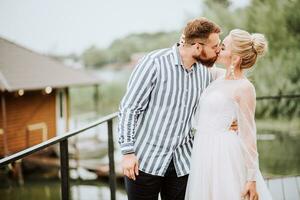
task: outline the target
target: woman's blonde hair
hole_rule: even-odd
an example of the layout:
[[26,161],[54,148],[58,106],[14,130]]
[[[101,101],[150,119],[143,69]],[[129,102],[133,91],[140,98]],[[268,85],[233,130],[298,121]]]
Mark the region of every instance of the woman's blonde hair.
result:
[[238,29],[234,29],[229,34],[232,40],[232,54],[240,56],[241,59],[240,64],[241,69],[246,69],[252,67],[255,63],[257,59],[257,57],[262,56],[264,55],[267,50],[268,46],[267,41],[263,34],[256,33],[252,34],[251,34],[246,31]]

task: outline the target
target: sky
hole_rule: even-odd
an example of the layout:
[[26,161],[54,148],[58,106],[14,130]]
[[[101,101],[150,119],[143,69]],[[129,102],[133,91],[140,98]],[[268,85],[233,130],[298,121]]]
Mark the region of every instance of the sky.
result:
[[[67,54],[74,53],[79,54],[92,45],[102,48],[106,48],[113,40],[124,37],[132,33],[167,31],[180,30],[190,18],[201,16],[201,0],[0,0],[0,36],[35,51],[46,54]],[[243,4],[248,0],[239,0],[236,4]]]

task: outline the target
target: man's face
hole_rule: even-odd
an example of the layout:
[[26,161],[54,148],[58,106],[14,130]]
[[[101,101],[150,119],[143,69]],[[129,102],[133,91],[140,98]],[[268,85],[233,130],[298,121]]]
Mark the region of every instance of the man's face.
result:
[[197,50],[196,50],[194,55],[193,56],[194,59],[206,66],[209,67],[213,66],[218,57],[218,55],[220,51],[220,41],[219,34],[217,33],[211,33],[206,43],[196,43],[197,47]]

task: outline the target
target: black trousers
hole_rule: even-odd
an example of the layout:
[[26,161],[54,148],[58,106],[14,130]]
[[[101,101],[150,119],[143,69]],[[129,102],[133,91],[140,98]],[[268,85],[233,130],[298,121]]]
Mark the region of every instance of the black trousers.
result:
[[180,177],[177,176],[173,162],[172,160],[169,166],[164,177],[156,176],[139,171],[139,175],[137,176],[135,181],[125,176],[125,186],[128,197],[129,200],[158,200],[159,192],[162,200],[184,200],[186,187],[188,178],[188,175]]

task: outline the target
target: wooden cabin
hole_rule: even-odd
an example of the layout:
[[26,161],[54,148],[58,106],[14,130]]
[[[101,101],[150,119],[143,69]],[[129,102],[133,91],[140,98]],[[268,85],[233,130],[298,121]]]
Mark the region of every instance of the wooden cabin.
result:
[[67,132],[70,112],[69,103],[69,87],[73,86],[92,85],[98,84],[99,80],[93,77],[83,70],[75,69],[68,67],[61,63],[49,57],[37,53],[20,46],[4,39],[0,37],[0,103],[0,157],[7,156],[53,137],[57,134]]

